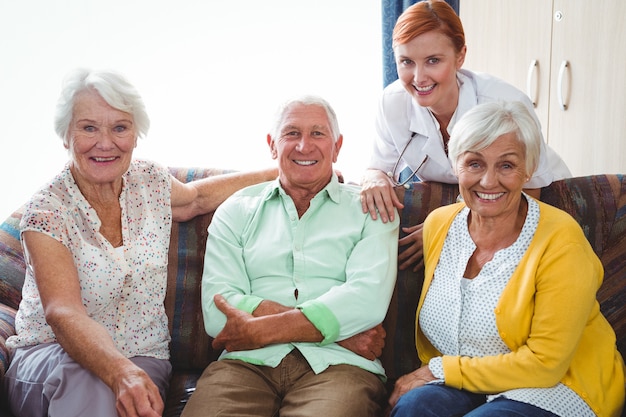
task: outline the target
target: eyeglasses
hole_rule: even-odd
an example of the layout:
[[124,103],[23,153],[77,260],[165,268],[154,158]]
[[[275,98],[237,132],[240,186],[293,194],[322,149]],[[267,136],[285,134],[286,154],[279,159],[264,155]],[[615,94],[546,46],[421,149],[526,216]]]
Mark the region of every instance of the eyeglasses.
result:
[[413,132],[408,142],[404,147],[397,160],[395,164],[392,171],[387,172],[387,175],[391,180],[394,186],[404,186],[407,190],[411,186],[408,184],[425,163],[429,159],[427,154],[424,159],[415,170],[413,170],[407,178],[401,182],[395,181],[395,176],[397,168],[402,158],[408,147],[411,143],[417,133]]

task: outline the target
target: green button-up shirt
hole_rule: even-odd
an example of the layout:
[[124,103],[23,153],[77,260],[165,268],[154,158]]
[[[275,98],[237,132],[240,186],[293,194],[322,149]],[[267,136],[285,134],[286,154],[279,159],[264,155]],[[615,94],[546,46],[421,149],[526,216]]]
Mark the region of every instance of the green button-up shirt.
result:
[[346,364],[357,366],[384,377],[384,370],[378,360],[370,361],[334,343],[373,327],[382,322],[386,314],[396,279],[399,217],[392,222],[373,221],[369,214],[362,212],[358,187],[339,183],[335,175],[328,185],[311,200],[309,210],[299,219],[294,203],[281,187],[278,180],[249,187],[237,192],[219,207],[210,223],[202,282],[202,296],[205,327],[208,335],[216,336],[225,325],[225,316],[213,305],[214,294],[222,294],[231,305],[250,313],[265,299],[300,309],[325,338],[321,343],[291,343],[270,345],[259,349],[224,353],[220,358],[239,359],[251,363],[275,367],[293,348],[298,348],[317,374],[331,365]]

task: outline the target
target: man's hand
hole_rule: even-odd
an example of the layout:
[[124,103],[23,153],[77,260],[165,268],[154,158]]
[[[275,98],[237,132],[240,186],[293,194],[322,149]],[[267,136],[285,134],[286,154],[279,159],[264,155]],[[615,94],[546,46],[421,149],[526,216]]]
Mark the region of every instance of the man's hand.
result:
[[139,368],[133,365],[119,374],[119,376],[112,387],[116,397],[116,409],[120,417],[160,417],[164,409],[164,404],[157,387],[146,372]]
[[255,328],[253,325],[255,317],[228,304],[222,295],[218,294],[214,298],[215,306],[225,314],[227,320],[225,325],[221,332],[216,336],[212,343],[213,348],[219,350],[225,349],[228,351],[235,351],[256,349],[265,346],[261,341],[261,332],[255,332]]
[[361,182],[362,187],[361,192],[361,201],[363,213],[369,213],[373,220],[378,219],[377,209],[383,223],[394,220],[395,214],[394,208],[401,209],[404,207],[395,193],[393,185],[389,177],[379,170],[373,169],[368,169],[364,175]]
[[399,378],[396,382],[392,393],[389,399],[389,405],[393,408],[401,396],[403,395],[412,389],[423,386],[427,383],[436,379],[427,366],[422,366],[416,370]]
[[415,226],[402,228],[402,229],[407,235],[398,241],[400,247],[409,245],[408,247],[401,252],[398,257],[398,269],[403,270],[408,269],[411,265],[415,264],[413,271],[415,272],[423,266],[423,224],[419,224]]
[[369,360],[374,360],[382,354],[382,350],[385,344],[386,333],[381,323],[373,328],[360,333],[337,343],[341,346]]

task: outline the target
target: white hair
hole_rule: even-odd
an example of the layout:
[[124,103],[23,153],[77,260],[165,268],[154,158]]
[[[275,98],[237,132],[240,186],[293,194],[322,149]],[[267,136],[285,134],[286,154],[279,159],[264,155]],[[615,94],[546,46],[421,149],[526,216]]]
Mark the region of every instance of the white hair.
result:
[[449,150],[448,156],[454,167],[458,158],[467,152],[475,152],[485,149],[497,140],[500,136],[510,133],[514,133],[516,137],[523,146],[525,151],[526,170],[531,176],[535,171],[539,162],[542,138],[539,126],[527,107],[522,102],[516,101],[507,102],[499,101],[494,101],[477,105],[464,114],[452,130],[448,146]]
[[56,132],[67,147],[69,139],[69,129],[72,118],[77,94],[88,89],[94,89],[112,108],[128,113],[132,116],[136,132],[139,137],[145,137],[150,127],[150,121],[141,97],[135,88],[120,74],[110,71],[94,71],[86,69],[78,69],[69,73],[64,80],[61,93],[57,103],[54,123]]
[[340,135],[340,131],[336,114],[333,109],[327,101],[320,97],[312,95],[306,95],[287,100],[280,105],[275,114],[274,123],[271,130],[270,135],[273,138],[278,138],[282,122],[287,111],[296,105],[303,105],[307,106],[312,105],[316,105],[322,107],[326,112],[333,139],[336,143]]

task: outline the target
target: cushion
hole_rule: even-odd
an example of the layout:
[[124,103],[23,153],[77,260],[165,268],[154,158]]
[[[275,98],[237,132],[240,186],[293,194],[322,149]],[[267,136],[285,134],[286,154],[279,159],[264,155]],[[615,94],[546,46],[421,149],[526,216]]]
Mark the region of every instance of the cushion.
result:
[[15,320],[16,310],[10,307],[0,303],[0,393],[2,390],[2,381],[7,369],[9,365],[9,352],[5,345],[6,339],[15,334]]
[[21,297],[21,290],[24,282],[25,274],[25,266],[19,234],[19,224],[24,208],[20,208],[0,225],[0,299],[5,304],[17,310]]

